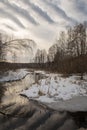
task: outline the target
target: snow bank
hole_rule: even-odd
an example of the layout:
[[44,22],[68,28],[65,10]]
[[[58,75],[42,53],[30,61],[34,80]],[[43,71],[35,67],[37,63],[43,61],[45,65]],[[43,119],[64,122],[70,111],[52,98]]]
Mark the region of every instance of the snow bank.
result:
[[46,74],[46,72],[41,70],[36,70],[33,72],[41,74]]
[[19,69],[15,71],[9,71],[5,73],[3,73],[5,74],[0,77],[0,82],[13,81],[21,79],[30,72],[26,72],[28,71],[25,69]]
[[59,100],[68,100],[72,98],[72,97],[79,96],[87,96],[87,81],[81,81],[79,77],[80,76],[72,76],[65,78],[58,76],[60,75],[54,74],[49,74],[49,77],[45,79],[39,80],[37,84],[33,84],[28,90],[25,90],[21,93],[23,94],[30,98],[44,102],[55,102]]

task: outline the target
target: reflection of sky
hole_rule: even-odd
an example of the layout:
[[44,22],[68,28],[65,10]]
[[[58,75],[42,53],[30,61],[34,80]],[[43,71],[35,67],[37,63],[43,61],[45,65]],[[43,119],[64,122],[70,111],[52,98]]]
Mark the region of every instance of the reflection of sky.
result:
[[47,49],[55,40],[57,36],[59,31],[66,28],[68,25],[72,25],[78,23],[76,22],[81,22],[86,21],[87,17],[87,1],[85,0],[0,0],[0,30],[4,31],[10,34],[12,33],[17,37],[25,38],[29,38],[35,40],[38,45],[39,43],[39,46],[44,47]]

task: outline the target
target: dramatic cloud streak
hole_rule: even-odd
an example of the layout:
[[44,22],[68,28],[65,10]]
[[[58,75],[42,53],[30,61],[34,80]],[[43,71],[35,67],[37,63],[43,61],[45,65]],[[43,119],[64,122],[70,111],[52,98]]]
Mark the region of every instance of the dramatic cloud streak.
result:
[[56,37],[57,37],[59,31],[65,29],[66,27],[71,25],[72,26],[77,23],[80,22],[86,21],[87,19],[87,1],[85,0],[11,0],[0,0],[0,20],[1,18],[0,25],[0,30],[4,31],[9,34],[15,35],[18,38],[28,38],[32,39],[36,41],[40,47],[45,47],[46,49],[54,42]]

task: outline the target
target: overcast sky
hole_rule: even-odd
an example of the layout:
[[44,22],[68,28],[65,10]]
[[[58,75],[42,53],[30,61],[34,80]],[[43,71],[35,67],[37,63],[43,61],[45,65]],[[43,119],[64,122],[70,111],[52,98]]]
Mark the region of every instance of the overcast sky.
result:
[[71,26],[79,22],[82,22],[87,20],[87,0],[0,0],[0,30],[7,33],[8,34],[12,34],[20,38],[27,38],[32,39],[41,47],[46,49],[54,43],[56,38],[57,38],[58,34],[60,31],[65,29],[66,27],[71,25]]

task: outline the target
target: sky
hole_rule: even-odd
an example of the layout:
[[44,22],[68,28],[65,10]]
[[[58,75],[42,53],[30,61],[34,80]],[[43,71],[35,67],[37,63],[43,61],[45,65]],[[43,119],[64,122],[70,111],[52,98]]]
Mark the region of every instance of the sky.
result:
[[12,35],[17,38],[28,38],[34,40],[40,48],[43,48],[48,49],[55,41],[58,36],[59,32],[66,29],[68,26],[72,26],[79,22],[82,22],[87,20],[87,1],[85,0],[0,0],[0,31],[7,33],[8,35]]

